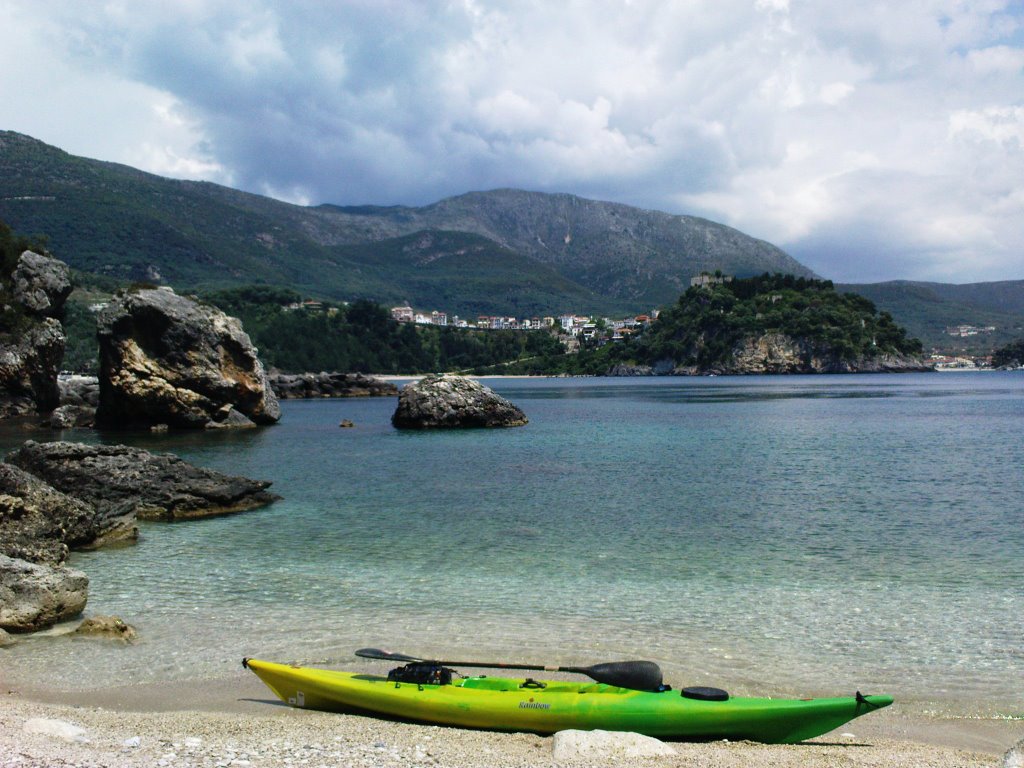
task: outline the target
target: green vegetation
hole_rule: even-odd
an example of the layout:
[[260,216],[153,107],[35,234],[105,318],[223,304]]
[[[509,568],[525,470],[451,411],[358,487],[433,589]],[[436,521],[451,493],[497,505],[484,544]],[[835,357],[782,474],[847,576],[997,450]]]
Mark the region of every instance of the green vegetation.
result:
[[386,374],[450,371],[482,373],[499,364],[526,358],[532,359],[559,356],[562,346],[551,334],[538,332],[488,331],[399,324],[392,319],[387,309],[365,299],[341,306],[326,305],[314,310],[287,308],[300,300],[300,296],[292,290],[255,286],[207,294],[204,298],[227,313],[240,319],[266,365],[288,372],[318,371],[322,370]]
[[638,353],[646,363],[670,358],[680,364],[705,368],[728,360],[734,347],[745,337],[770,333],[781,333],[829,350],[838,359],[850,361],[883,353],[917,354],[921,352],[920,342],[907,339],[904,330],[898,327],[888,313],[878,313],[873,303],[857,294],[837,294],[831,282],[792,276],[767,275],[688,289],[674,306],[664,311],[638,345]]
[[993,367],[999,367],[1007,365],[1019,365],[1024,364],[1024,337],[1008,344],[998,349],[993,353],[992,360]]

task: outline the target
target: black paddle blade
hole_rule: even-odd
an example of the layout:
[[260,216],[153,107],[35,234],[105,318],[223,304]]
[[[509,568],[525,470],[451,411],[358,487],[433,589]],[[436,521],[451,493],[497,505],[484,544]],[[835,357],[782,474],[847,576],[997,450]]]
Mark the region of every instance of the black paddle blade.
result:
[[602,663],[587,667],[570,668],[571,670],[584,674],[599,682],[614,686],[643,691],[659,691],[663,683],[663,677],[660,668],[656,663],[648,661],[627,661]]
[[390,652],[373,648],[363,648],[355,651],[355,655],[361,657],[381,660],[407,662],[419,662],[424,660],[419,658],[399,653]]

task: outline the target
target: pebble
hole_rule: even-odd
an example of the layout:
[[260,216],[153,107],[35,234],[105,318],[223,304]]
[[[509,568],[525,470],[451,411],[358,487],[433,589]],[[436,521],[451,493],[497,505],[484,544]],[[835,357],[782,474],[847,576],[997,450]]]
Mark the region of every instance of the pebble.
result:
[[[119,712],[33,703],[0,696],[0,768],[285,768],[493,768],[558,768],[552,753],[553,738],[526,734],[507,734],[449,728],[429,728],[362,717],[273,708],[268,713],[192,712]],[[614,761],[587,759],[571,761],[578,765],[614,765],[618,768],[679,768],[711,764],[719,768],[832,768],[854,765],[869,766],[909,765],[933,768],[991,768],[997,756],[866,735],[866,744],[837,743],[836,735],[809,746],[776,746],[745,743],[672,744],[678,755],[639,758],[623,757]],[[81,729],[92,741],[67,741],[23,732],[22,725],[29,719],[57,720]]]

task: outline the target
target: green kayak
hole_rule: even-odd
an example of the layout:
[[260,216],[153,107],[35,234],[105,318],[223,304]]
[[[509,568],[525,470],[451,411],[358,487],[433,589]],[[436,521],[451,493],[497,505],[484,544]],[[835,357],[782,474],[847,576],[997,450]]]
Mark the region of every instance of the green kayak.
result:
[[318,669],[249,659],[243,661],[280,699],[295,707],[332,711],[370,713],[436,724],[507,731],[525,731],[546,734],[566,729],[631,731],[666,739],[698,741],[726,739],[790,744],[819,736],[857,717],[892,704],[892,697],[879,695],[792,700],[725,696],[724,700],[708,700],[705,689],[646,691],[593,682],[537,681],[528,679],[482,676],[467,677],[444,684],[401,682],[384,676]]

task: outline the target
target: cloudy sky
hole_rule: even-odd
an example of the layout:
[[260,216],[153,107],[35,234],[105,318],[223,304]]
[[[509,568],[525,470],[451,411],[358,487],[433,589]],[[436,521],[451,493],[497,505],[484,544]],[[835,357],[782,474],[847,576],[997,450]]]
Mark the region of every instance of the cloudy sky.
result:
[[562,192],[714,219],[775,243],[827,278],[859,282],[901,278],[959,282],[1024,278],[1024,0],[679,0],[675,2],[575,0],[236,0],[0,0],[0,129],[18,130],[78,155],[116,161],[168,176],[205,179],[299,203],[422,204],[465,191],[509,187]]

